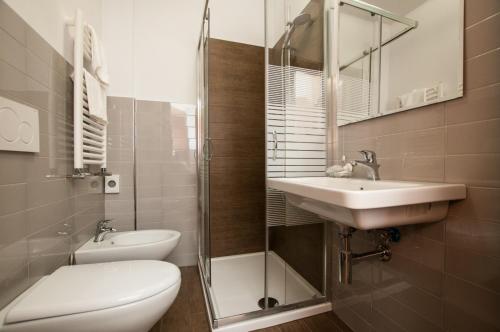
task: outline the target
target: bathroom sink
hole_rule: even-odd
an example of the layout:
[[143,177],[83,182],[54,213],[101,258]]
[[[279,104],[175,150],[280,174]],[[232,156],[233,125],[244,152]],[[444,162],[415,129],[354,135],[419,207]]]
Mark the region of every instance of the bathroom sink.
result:
[[102,242],[94,242],[94,238],[90,239],[81,247],[75,251],[75,264],[84,264],[105,262],[129,260],[164,260],[177,245],[180,239],[180,233],[172,230],[142,230],[138,231],[107,233]]
[[307,178],[275,178],[266,180],[268,187],[284,192],[289,203],[343,225],[365,230],[438,221],[443,219],[447,214],[449,201],[466,198],[466,187],[462,184],[430,183],[421,182],[372,180],[323,177],[309,177]]

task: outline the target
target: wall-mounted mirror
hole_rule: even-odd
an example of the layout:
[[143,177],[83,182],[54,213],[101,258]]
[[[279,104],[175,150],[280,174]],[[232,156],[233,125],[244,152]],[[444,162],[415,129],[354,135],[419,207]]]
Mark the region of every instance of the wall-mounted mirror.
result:
[[337,89],[337,124],[342,125],[411,109],[463,96],[463,19],[464,7],[463,0],[409,0],[405,1],[377,0],[358,1],[354,0],[340,0],[337,25],[338,31],[337,51],[338,66]]

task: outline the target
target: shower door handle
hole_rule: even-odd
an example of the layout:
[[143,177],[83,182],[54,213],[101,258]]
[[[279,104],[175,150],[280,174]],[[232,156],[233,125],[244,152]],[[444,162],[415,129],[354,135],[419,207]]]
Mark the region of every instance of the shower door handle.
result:
[[274,162],[277,158],[278,143],[277,134],[276,130],[273,130],[272,134],[273,140],[273,152],[272,159]]
[[208,148],[207,140],[206,138],[203,144],[202,151],[202,158],[204,161],[208,161],[208,154],[207,150]]
[[206,138],[202,150],[203,154],[203,158],[205,161],[209,161],[212,159],[213,155],[213,143],[212,143],[210,138]]

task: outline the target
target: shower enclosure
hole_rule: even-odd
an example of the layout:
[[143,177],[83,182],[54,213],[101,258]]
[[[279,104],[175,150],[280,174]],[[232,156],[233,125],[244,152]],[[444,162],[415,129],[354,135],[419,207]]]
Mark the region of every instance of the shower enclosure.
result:
[[266,189],[266,177],[323,176],[326,166],[327,127],[326,104],[326,86],[323,44],[325,5],[322,0],[274,0],[260,1],[210,0],[206,2],[197,50],[198,104],[197,141],[199,228],[199,268],[213,326],[218,327],[280,312],[290,313],[311,308],[311,314],[332,310],[327,298],[327,281],[330,261],[325,221],[290,204],[281,192]]

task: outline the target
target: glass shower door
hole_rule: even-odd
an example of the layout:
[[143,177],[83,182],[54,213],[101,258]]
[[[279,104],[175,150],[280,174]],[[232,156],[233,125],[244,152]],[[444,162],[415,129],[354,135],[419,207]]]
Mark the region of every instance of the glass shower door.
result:
[[204,275],[208,284],[211,285],[211,263],[210,240],[210,162],[212,153],[209,128],[208,91],[208,61],[209,27],[209,11],[207,10],[206,16],[203,22],[203,30],[199,41],[197,58],[198,76],[198,137],[197,158],[198,166],[199,216],[200,220],[199,235],[199,260],[204,271]]
[[[276,1],[269,0],[267,4],[266,13],[268,60],[266,65],[268,102],[266,111],[268,143],[267,156],[267,178],[309,177],[323,176],[326,168],[326,140],[327,136],[326,89],[323,54],[323,25],[324,5],[323,1],[292,0]],[[279,307],[296,307],[325,301],[326,287],[326,259],[325,222],[317,216],[299,208],[289,201],[282,192],[268,188],[267,203],[267,237],[268,249],[266,253],[266,293],[268,308]]]

